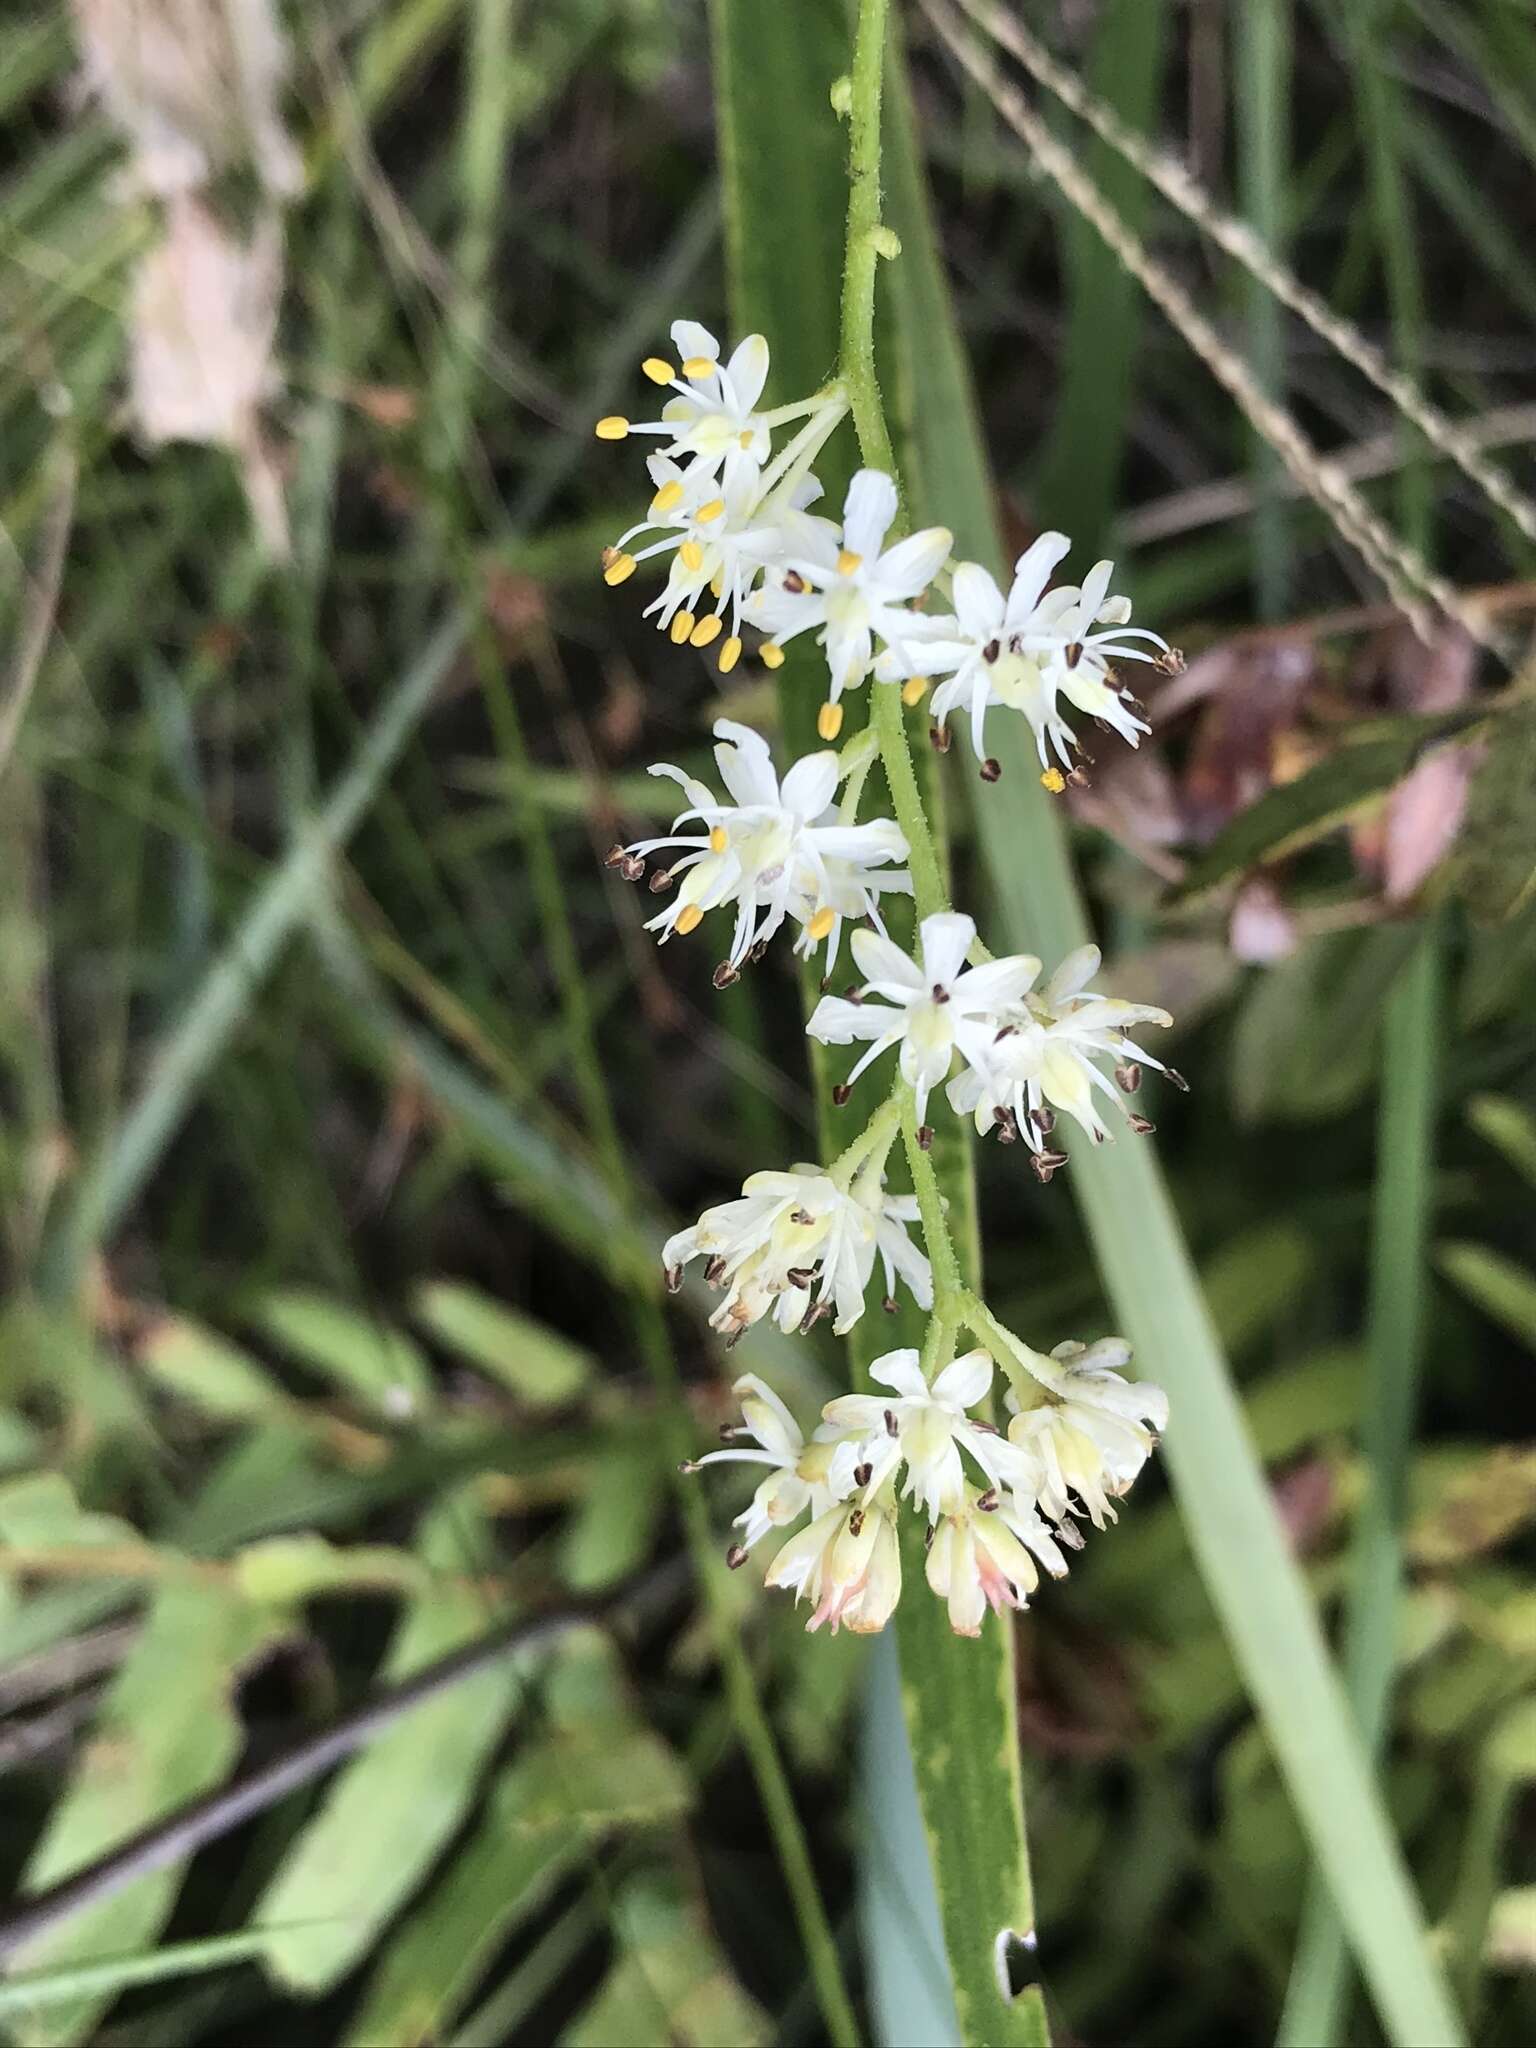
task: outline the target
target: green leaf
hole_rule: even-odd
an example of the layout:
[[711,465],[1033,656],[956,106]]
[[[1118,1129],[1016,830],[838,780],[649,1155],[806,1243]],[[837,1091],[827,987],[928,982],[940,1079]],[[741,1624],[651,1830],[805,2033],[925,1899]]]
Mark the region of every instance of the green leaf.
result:
[[1466,1108],[1467,1120],[1478,1134],[1495,1147],[1526,1180],[1536,1187],[1536,1117],[1510,1098],[1491,1095],[1479,1095],[1470,1099]]
[[650,1550],[665,1495],[665,1475],[652,1447],[625,1443],[595,1462],[578,1507],[561,1536],[561,1574],[573,1592],[591,1593],[612,1585],[640,1566]]
[[64,1969],[12,1976],[0,1986],[0,2014],[15,2026],[29,2015],[56,2005],[109,1999],[126,1989],[210,1971],[258,1956],[267,1937],[258,1931],[244,1932],[167,1945],[144,1954],[129,1955]]
[[286,1398],[255,1359],[188,1317],[170,1316],[158,1321],[139,1342],[136,1356],[147,1372],[169,1392],[222,1420],[267,1420],[286,1409]]
[[1467,739],[1488,719],[1485,708],[1466,706],[1442,712],[1370,722],[1336,750],[1292,781],[1274,787],[1243,811],[1192,864],[1169,898],[1175,904],[1189,903],[1253,868],[1285,857],[1337,828],[1400,781],[1430,746],[1456,738]]
[[431,1405],[434,1391],[429,1367],[415,1343],[390,1327],[310,1290],[292,1289],[269,1293],[254,1306],[253,1319],[272,1339],[319,1374],[379,1413],[396,1420],[415,1416]]
[[[504,1659],[420,1706],[388,1729],[336,1779],[262,1896],[253,1918],[269,1930],[265,1960],[282,1985],[311,1996],[335,1986],[365,1956],[458,1828],[476,1798],[480,1774],[519,1695],[521,1680],[516,1668]],[[492,1618],[474,1593],[437,1585],[409,1606],[394,1637],[383,1675],[385,1682],[402,1678],[482,1633]],[[417,1549],[423,1565],[436,1573],[459,1572],[482,1564],[489,1546],[485,1519],[466,1490],[449,1496],[425,1517]]]
[[1451,1241],[1437,1247],[1436,1262],[1448,1279],[1487,1315],[1504,1327],[1528,1349],[1536,1353],[1536,1275],[1505,1255],[1490,1248],[1465,1241]]
[[[240,1749],[241,1731],[230,1697],[236,1674],[265,1640],[271,1624],[220,1589],[175,1584],[162,1587],[150,1605],[143,1632],[117,1676],[92,1738],[25,1869],[24,1888],[32,1892],[57,1882],[222,1779]],[[182,1875],[179,1865],[138,1879],[26,1944],[13,1958],[16,1970],[58,1972],[98,1963],[103,1957],[136,1955],[152,1945],[172,1910]],[[89,2038],[116,1989],[108,1984],[10,2021],[21,2048],[59,2048]]]
[[1302,946],[1294,956],[1256,975],[1240,1010],[1230,1044],[1233,1111],[1243,1124],[1322,1121],[1336,1116],[1364,1096],[1378,1069],[1382,1004],[1415,947],[1416,928],[1406,925],[1368,931],[1325,934]]
[[1454,884],[1474,919],[1482,925],[1503,925],[1531,901],[1536,889],[1536,704],[1526,699],[1510,710],[1499,722],[1495,737],[1472,783],[1454,861]]
[[563,2033],[564,2048],[633,2048],[637,2042],[665,2041],[679,2048],[718,2048],[722,2042],[752,2048],[775,2038],[767,2017],[736,1981],[699,1908],[683,1898],[676,1880],[658,1873],[630,1880],[618,1899],[614,1917],[621,1951],[596,1997]]
[[534,1319],[463,1283],[440,1280],[424,1283],[413,1298],[412,1315],[440,1344],[469,1361],[531,1407],[556,1407],[574,1400],[593,1380],[597,1363],[587,1352]]

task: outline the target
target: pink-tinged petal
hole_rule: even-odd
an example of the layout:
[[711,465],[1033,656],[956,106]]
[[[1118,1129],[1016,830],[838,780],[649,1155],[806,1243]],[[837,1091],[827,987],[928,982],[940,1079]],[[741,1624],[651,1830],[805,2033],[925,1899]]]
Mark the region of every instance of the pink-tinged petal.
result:
[[821,1043],[839,1045],[882,1038],[891,1027],[893,1014],[886,1006],[853,1002],[843,997],[827,996],[821,999],[805,1027],[807,1035]]
[[837,755],[829,750],[803,757],[789,769],[779,789],[778,800],[782,807],[802,819],[812,820],[825,811],[835,795],[839,776]]
[[770,358],[768,342],[760,333],[745,338],[732,353],[726,368],[726,373],[739,410],[745,413],[752,411],[766,383]]
[[1049,531],[1042,534],[1016,561],[1013,583],[1006,606],[1006,622],[1010,629],[1018,629],[1038,605],[1053,572],[1070,550],[1070,540],[1058,531]]
[[967,971],[956,978],[952,986],[952,999],[968,1011],[999,1010],[1019,1001],[1034,984],[1040,972],[1041,962],[1035,955],[1020,955],[1006,957]]
[[877,469],[862,469],[851,480],[844,507],[843,546],[869,562],[878,556],[885,536],[896,515],[898,500],[897,488],[890,476]]
[[891,1387],[901,1396],[911,1399],[926,1399],[929,1391],[921,1370],[917,1349],[896,1349],[871,1362],[869,1369],[870,1377],[883,1385]]
[[713,750],[721,778],[735,803],[742,806],[778,806],[780,796],[778,779],[773,767],[771,752],[765,740],[752,729],[722,718],[715,723],[714,732],[721,743]]
[[923,967],[923,984],[947,988],[963,967],[966,954],[976,935],[975,921],[963,913],[941,912],[924,919],[920,933]]
[[976,1349],[955,1359],[937,1376],[932,1389],[932,1396],[935,1401],[949,1407],[964,1410],[973,1407],[984,1398],[990,1388],[993,1372],[993,1362],[987,1351]]
[[985,644],[1000,633],[1005,619],[1005,601],[996,581],[982,565],[964,561],[956,569],[953,580],[953,595],[956,612],[967,639],[979,645]]
[[899,542],[880,558],[878,574],[879,589],[885,598],[903,600],[914,598],[924,591],[948,558],[953,546],[953,535],[948,528],[933,527],[914,534]]
[[715,336],[706,328],[696,321],[680,319],[672,323],[670,331],[671,337],[680,357],[685,361],[700,357],[718,361],[719,343]]
[[851,944],[854,960],[866,982],[891,987],[907,995],[920,993],[925,988],[922,973],[911,959],[889,939],[863,928],[853,934]]

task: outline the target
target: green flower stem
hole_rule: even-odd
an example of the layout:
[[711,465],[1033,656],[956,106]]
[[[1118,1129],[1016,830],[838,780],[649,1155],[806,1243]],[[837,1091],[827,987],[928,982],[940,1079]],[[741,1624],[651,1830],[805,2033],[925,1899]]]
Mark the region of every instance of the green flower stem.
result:
[[895,1092],[877,1109],[864,1129],[827,1169],[828,1176],[840,1187],[846,1187],[856,1172],[870,1156],[877,1154],[882,1164],[900,1126],[902,1108]]
[[918,1141],[914,1089],[903,1080],[892,1099],[898,1104],[904,1144],[932,1267],[936,1314],[957,1311],[964,1290],[956,1252],[945,1214],[938,1178],[930,1155]]

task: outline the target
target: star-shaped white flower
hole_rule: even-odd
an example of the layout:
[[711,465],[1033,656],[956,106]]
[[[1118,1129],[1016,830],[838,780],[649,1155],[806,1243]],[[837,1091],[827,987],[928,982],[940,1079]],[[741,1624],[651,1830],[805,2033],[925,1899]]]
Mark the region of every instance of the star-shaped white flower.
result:
[[1065,1576],[1066,1563],[1045,1525],[1030,1510],[1016,1510],[968,1485],[935,1529],[925,1565],[929,1587],[947,1602],[950,1625],[957,1634],[976,1638],[989,1605],[995,1614],[1005,1607],[1023,1609],[1040,1580],[1032,1548],[1054,1577]]
[[960,1507],[967,1481],[960,1451],[966,1450],[992,1485],[1001,1484],[1009,1447],[993,1427],[975,1421],[967,1412],[985,1399],[992,1381],[992,1360],[987,1352],[977,1349],[951,1361],[930,1384],[924,1379],[917,1350],[902,1348],[875,1360],[869,1368],[871,1379],[894,1390],[895,1396],[848,1394],[834,1399],[823,1408],[824,1423],[835,1431],[862,1437],[860,1471],[867,1474],[859,1483],[869,1491],[877,1490],[903,1461],[907,1474],[902,1496],[915,1498],[932,1522]]
[[736,1565],[770,1529],[787,1529],[809,1507],[817,1517],[851,1490],[856,1453],[850,1443],[818,1438],[807,1445],[792,1414],[782,1399],[755,1374],[738,1377],[734,1387],[742,1408],[743,1426],[728,1435],[748,1435],[758,1448],[725,1448],[691,1461],[690,1470],[723,1463],[743,1463],[769,1466],[769,1474],[758,1486],[748,1507],[734,1521],[742,1531],[738,1549],[733,1549],[729,1561]]
[[829,1045],[871,1041],[847,1077],[850,1084],[883,1052],[899,1042],[901,1074],[915,1088],[917,1121],[925,1123],[928,1093],[947,1077],[956,1049],[967,1062],[986,1064],[1003,1014],[1019,1001],[1039,973],[1040,961],[1032,956],[1013,956],[967,970],[963,963],[976,935],[974,921],[963,913],[944,912],[925,918],[920,929],[920,966],[883,935],[867,931],[855,932],[851,948],[867,985],[857,1000],[823,996],[806,1027],[809,1035]]
[[1130,1361],[1131,1347],[1121,1339],[1105,1339],[1089,1347],[1069,1342],[1057,1347],[1047,1361],[1015,1342],[1020,1359],[1048,1386],[1044,1402],[1015,1415],[1007,1435],[1021,1462],[1013,1481],[1016,1497],[1033,1500],[1049,1520],[1065,1526],[1080,1502],[1096,1529],[1117,1518],[1111,1500],[1128,1491],[1166,1426],[1169,1406],[1166,1391],[1151,1382],[1125,1382],[1117,1369]]
[[899,505],[894,481],[882,471],[865,469],[854,477],[847,493],[840,537],[821,520],[805,532],[805,552],[774,570],[744,608],[747,618],[779,645],[812,628],[826,653],[830,678],[830,702],[835,705],[843,689],[860,684],[875,664],[877,642],[892,651],[891,676],[916,672],[905,658],[906,643],[923,630],[907,606],[925,590],[950,553],[953,535],[938,526],[912,535],[881,552]]
[[744,470],[754,476],[769,457],[771,438],[768,422],[756,409],[768,376],[770,356],[766,338],[753,333],[738,345],[725,365],[720,362],[720,345],[715,336],[696,321],[677,320],[670,331],[681,360],[681,377],[673,364],[662,358],[648,358],[643,366],[648,378],[673,392],[658,421],[632,422],[617,414],[598,422],[598,437],[617,441],[635,433],[662,437],[666,456],[685,462],[700,479],[724,475],[728,481]]
[[1160,1008],[1097,995],[1086,987],[1102,961],[1099,948],[1089,945],[1067,956],[1039,994],[1029,992],[1005,1020],[988,1048],[948,1085],[948,1099],[958,1114],[972,1113],[981,1133],[1010,1118],[1035,1151],[1042,1150],[1050,1122],[1042,1113],[1045,1105],[1070,1115],[1097,1144],[1110,1136],[1093,1098],[1096,1091],[1119,1104],[1117,1089],[1094,1062],[1104,1057],[1159,1069],[1183,1086],[1182,1079],[1125,1034],[1128,1026],[1145,1023],[1168,1027],[1173,1018]]
[[741,1198],[705,1210],[696,1224],[668,1239],[661,1256],[671,1284],[678,1284],[683,1266],[700,1255],[708,1260],[706,1276],[726,1296],[709,1321],[733,1337],[768,1312],[786,1333],[799,1329],[811,1309],[826,1304],[835,1309],[834,1331],[842,1335],[860,1318],[877,1257],[883,1262],[888,1294],[898,1273],[923,1309],[933,1302],[929,1260],[909,1239],[905,1225],[918,1218],[915,1198],[885,1196],[876,1177],[861,1175],[847,1191],[812,1165],[755,1173],[744,1182]]
[[786,1542],[769,1565],[765,1583],[793,1590],[797,1601],[809,1598],[814,1608],[807,1627],[811,1632],[828,1623],[834,1635],[842,1625],[862,1634],[883,1630],[901,1595],[901,1567],[893,1501],[887,1494],[873,1501],[845,1502],[831,1508]]
[[941,728],[955,709],[968,710],[970,739],[977,759],[985,758],[985,722],[988,709],[997,704],[1023,713],[1034,733],[1042,766],[1049,766],[1051,752],[1070,768],[1076,737],[1058,705],[1060,697],[1112,727],[1134,747],[1147,728],[1109,676],[1111,658],[1156,661],[1168,654],[1167,643],[1153,632],[1127,627],[1129,600],[1107,595],[1112,564],[1100,561],[1081,588],[1066,585],[1047,592],[1048,579],[1071,547],[1065,535],[1048,531],[1019,557],[1007,598],[984,566],[960,563],[953,577],[954,618],[932,621],[912,654],[915,674],[949,676],[934,694],[932,712]]
[[[779,781],[767,743],[750,728],[722,719],[715,724],[715,760],[729,800],[721,801],[706,785],[670,763],[655,764],[648,772],[679,782],[690,800],[667,835],[638,842],[626,850],[633,857],[678,850],[667,872],[684,878],[676,895],[647,926],[665,939],[694,930],[708,911],[734,902],[738,909],[728,965],[738,969],[754,945],[771,937],[789,913],[801,920],[812,945],[836,936],[843,915],[869,913],[883,890],[911,891],[910,876],[889,869],[907,856],[907,842],[892,819],[878,819],[859,825],[842,823],[831,804],[840,778],[837,756],[829,751],[802,757]],[[679,825],[697,818],[704,832],[680,835]]]

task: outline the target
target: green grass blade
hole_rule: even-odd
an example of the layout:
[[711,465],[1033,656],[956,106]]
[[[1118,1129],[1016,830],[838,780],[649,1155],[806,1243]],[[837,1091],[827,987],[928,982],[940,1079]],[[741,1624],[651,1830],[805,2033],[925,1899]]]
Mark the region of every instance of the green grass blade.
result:
[[0,2015],[13,2026],[24,2027],[29,2016],[54,2005],[87,2001],[93,2005],[126,1990],[210,1971],[260,1956],[269,1937],[264,1931],[249,1931],[168,1945],[147,1953],[106,1959],[72,1968],[15,1975],[0,1985]]
[[[1238,127],[1239,189],[1245,215],[1266,246],[1284,257],[1287,222],[1288,125],[1292,69],[1292,0],[1256,0],[1256,4],[1231,7]],[[1256,597],[1262,617],[1280,618],[1287,600],[1293,564],[1292,520],[1282,496],[1285,471],[1275,452],[1256,436],[1250,436],[1251,458],[1258,495],[1253,525]],[[1278,303],[1256,278],[1243,283],[1250,360],[1267,394],[1283,401],[1285,378],[1284,314]]]

